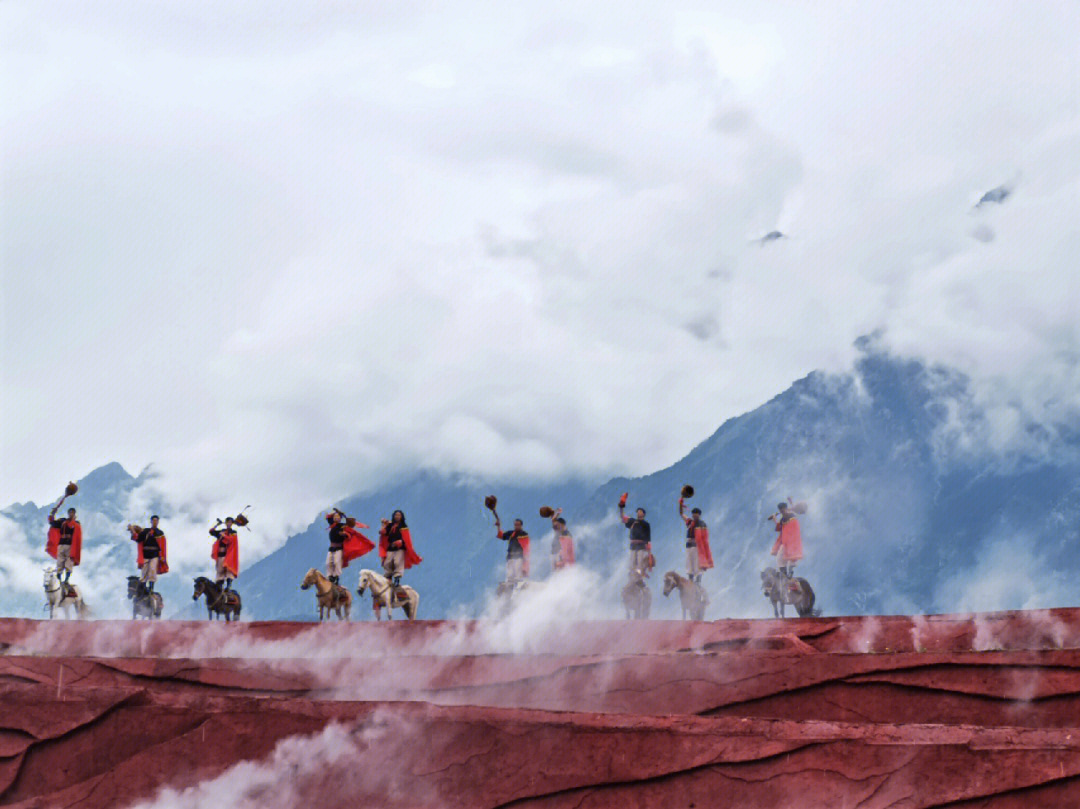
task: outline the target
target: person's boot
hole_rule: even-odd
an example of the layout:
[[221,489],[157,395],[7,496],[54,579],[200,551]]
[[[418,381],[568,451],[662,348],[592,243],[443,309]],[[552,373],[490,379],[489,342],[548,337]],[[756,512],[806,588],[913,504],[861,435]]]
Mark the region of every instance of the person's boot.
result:
[[392,600],[396,600],[399,597],[401,584],[401,575],[395,575],[392,580],[392,585],[393,589],[391,594]]
[[329,576],[328,578],[331,583],[335,585],[337,585],[339,580],[339,576]]
[[149,581],[145,584],[148,594],[152,596],[154,589],[154,582]]

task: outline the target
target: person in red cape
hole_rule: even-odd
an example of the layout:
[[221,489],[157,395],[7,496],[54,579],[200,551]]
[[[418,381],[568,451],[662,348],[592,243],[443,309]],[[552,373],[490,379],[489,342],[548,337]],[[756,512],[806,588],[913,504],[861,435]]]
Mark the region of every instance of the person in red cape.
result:
[[775,524],[775,529],[778,535],[770,554],[778,556],[778,566],[780,570],[789,580],[793,579],[795,566],[803,557],[803,549],[801,535],[801,528],[793,510],[787,502],[781,502],[778,506],[778,513],[769,517]]
[[359,523],[353,517],[348,517],[337,509],[326,515],[326,519],[329,524],[329,546],[327,560],[327,576],[333,584],[339,584],[343,568],[348,566],[350,561],[365,554],[374,548],[374,544],[356,529],[369,527],[365,524]]
[[645,518],[646,510],[640,507],[636,509],[634,518],[627,517],[624,512],[627,500],[629,494],[624,492],[621,496],[618,505],[619,518],[628,529],[630,545],[630,568],[629,575],[631,582],[635,582],[642,587],[646,587],[645,580],[651,568],[655,563],[651,551],[651,526]]
[[555,535],[551,549],[553,570],[558,570],[574,564],[575,560],[573,538],[567,528],[565,519],[561,515],[561,508],[557,508],[552,517],[552,525]]
[[523,527],[523,521],[519,518],[514,520],[514,529],[509,532],[503,532],[497,514],[494,522],[497,530],[497,538],[507,542],[506,573],[506,582],[512,584],[516,584],[529,576],[530,537]]
[[209,533],[216,538],[212,548],[211,557],[215,562],[215,575],[216,583],[226,591],[231,590],[231,583],[238,575],[238,538],[233,526],[235,520],[231,517],[226,517],[224,529],[218,527],[222,524],[220,518]]
[[62,576],[62,583],[68,584],[73,568],[81,563],[82,532],[81,525],[76,518],[76,508],[69,508],[66,519],[59,520],[54,518],[59,504],[50,511],[48,516],[49,530],[47,536],[46,553],[57,561],[56,572],[58,576]]
[[401,578],[404,571],[420,563],[422,559],[414,550],[403,511],[395,509],[390,520],[383,519],[380,531],[379,553],[385,574],[390,580],[396,594],[401,582]]
[[686,544],[686,553],[688,577],[696,583],[700,583],[702,572],[714,567],[708,535],[707,525],[701,518],[701,509],[697,507],[691,509],[690,516],[686,516],[684,498],[680,497],[678,501],[679,515],[687,525]]
[[131,539],[137,543],[137,565],[140,570],[140,581],[148,593],[152,593],[159,574],[166,574],[169,570],[167,562],[167,542],[165,534],[158,528],[159,520],[158,515],[152,515],[150,528],[141,529],[136,525],[128,525],[131,535]]

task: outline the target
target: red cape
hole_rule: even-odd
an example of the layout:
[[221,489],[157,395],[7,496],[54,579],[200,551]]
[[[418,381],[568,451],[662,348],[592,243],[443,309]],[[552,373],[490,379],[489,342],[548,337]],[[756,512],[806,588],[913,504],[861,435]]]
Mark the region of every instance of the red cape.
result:
[[216,561],[218,557],[219,550],[222,543],[227,543],[225,559],[225,569],[230,572],[234,578],[238,577],[238,539],[236,533],[223,532],[213,545],[211,554],[211,558]]
[[[409,529],[407,527],[402,530],[402,537],[405,548],[405,567],[408,569],[420,563],[422,559],[414,550]],[[385,529],[380,529],[379,555],[381,559],[386,557],[389,541],[386,535]]]
[[371,551],[376,546],[367,537],[355,529],[347,526],[343,530],[346,536],[343,546],[343,567],[347,567],[350,561],[360,557]]
[[[81,560],[81,549],[82,539],[81,524],[75,520],[70,553],[71,559],[74,565],[79,565]],[[60,535],[59,529],[55,527],[50,527],[47,537],[46,553],[53,558],[57,558]]]
[[[164,534],[159,539],[160,550],[158,570],[158,574],[164,574],[170,571],[167,561],[167,541]],[[142,541],[137,541],[137,567],[141,569],[145,562]]]
[[574,564],[575,560],[573,542],[573,537],[569,534],[558,535],[561,552],[561,560],[556,564],[556,568],[560,568]]
[[771,553],[775,555],[782,545],[784,549],[784,556],[791,561],[797,561],[803,559],[803,548],[801,538],[801,529],[797,519],[793,518],[782,523],[778,522],[775,529],[779,534],[773,547]]
[[[697,546],[700,566],[702,570],[713,569],[714,563],[709,542],[708,530],[706,526],[697,526],[694,532],[694,538]],[[686,521],[688,526],[692,523],[692,517]]]

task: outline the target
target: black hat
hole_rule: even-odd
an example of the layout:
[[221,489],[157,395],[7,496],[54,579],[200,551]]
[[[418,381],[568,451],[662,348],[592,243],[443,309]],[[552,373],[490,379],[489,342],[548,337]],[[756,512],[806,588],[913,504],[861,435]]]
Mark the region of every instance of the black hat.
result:
[[156,519],[160,519],[159,516],[160,515],[155,514],[153,515],[152,515],[150,519],[152,520]]
[[692,509],[691,510],[691,514],[700,514],[702,513],[700,508],[696,507]]

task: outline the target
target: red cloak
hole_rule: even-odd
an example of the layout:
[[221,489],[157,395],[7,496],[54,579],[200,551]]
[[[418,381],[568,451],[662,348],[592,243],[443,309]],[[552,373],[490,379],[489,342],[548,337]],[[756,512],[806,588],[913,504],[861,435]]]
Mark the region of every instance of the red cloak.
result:
[[797,519],[793,518],[777,523],[775,529],[779,534],[771,551],[774,556],[782,546],[784,550],[784,558],[790,561],[797,561],[803,559],[803,550],[801,538],[801,529]]
[[[70,555],[72,562],[76,566],[80,564],[82,539],[81,524],[77,521],[71,521],[73,525]],[[60,530],[54,526],[50,526],[47,537],[46,553],[53,558],[57,558],[60,536]],[[70,521],[64,520],[64,524]]]
[[575,560],[573,542],[573,537],[568,533],[558,535],[560,547],[560,558],[555,567],[558,569],[574,564]]
[[[158,539],[160,548],[158,570],[158,574],[164,574],[170,571],[167,561],[167,541],[164,534]],[[140,570],[145,562],[143,546],[143,542],[137,539],[137,566]]]
[[360,557],[371,551],[376,546],[367,537],[355,529],[350,527],[346,527],[342,530],[347,535],[342,547],[343,553],[343,567],[347,567],[350,561]]
[[236,534],[227,531],[223,531],[216,540],[212,548],[211,557],[216,563],[220,547],[224,544],[226,548],[225,561],[224,565],[227,571],[231,573],[234,578],[238,577],[238,538]]
[[[523,560],[522,571],[524,576],[528,577],[530,569],[530,539],[527,532],[517,538],[523,552]],[[503,539],[505,535],[513,532],[504,532],[500,530],[497,533],[497,538]]]
[[[405,553],[405,568],[408,569],[420,563],[422,559],[414,550],[409,529],[406,526],[401,532]],[[385,528],[380,529],[379,556],[384,559],[387,553],[389,542],[386,533]]]

